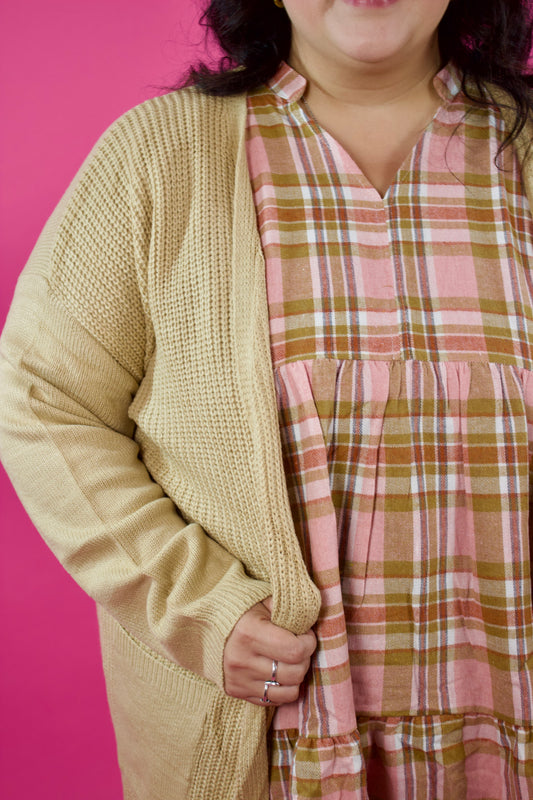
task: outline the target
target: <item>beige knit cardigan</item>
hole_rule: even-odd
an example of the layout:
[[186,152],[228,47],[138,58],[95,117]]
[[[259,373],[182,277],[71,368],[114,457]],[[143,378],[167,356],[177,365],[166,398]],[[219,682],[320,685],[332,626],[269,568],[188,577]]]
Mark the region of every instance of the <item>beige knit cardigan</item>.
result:
[[[268,710],[226,696],[223,690],[223,647],[238,618],[254,604],[273,594],[275,623],[300,634],[317,619],[321,597],[307,574],[293,526],[282,463],[270,353],[264,265],[245,154],[245,97],[218,99],[185,90],[147,101],[121,117],[100,139],[46,226],[21,277],[1,341],[0,408],[0,455],[35,525],[66,569],[97,603],[106,682],[126,800],[268,800],[266,737]],[[527,191],[533,198],[533,173],[527,171]],[[520,153],[527,144],[529,133],[521,137]]]

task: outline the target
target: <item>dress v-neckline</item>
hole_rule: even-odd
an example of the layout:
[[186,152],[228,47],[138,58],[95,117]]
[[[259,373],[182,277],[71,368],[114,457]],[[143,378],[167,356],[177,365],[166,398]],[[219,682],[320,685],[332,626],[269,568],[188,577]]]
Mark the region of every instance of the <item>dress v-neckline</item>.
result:
[[369,178],[354,158],[335,136],[331,133],[318,122],[304,96],[300,97],[300,103],[306,117],[306,121],[329,147],[336,148],[341,155],[343,160],[350,164],[354,173],[358,175],[368,190],[373,192],[377,195],[377,199],[385,205],[394,187],[403,182],[401,178],[402,173],[411,172],[413,163],[426,135],[431,131],[443,107],[443,102],[439,104],[432,117],[420,133],[417,139],[394,174],[383,195]]

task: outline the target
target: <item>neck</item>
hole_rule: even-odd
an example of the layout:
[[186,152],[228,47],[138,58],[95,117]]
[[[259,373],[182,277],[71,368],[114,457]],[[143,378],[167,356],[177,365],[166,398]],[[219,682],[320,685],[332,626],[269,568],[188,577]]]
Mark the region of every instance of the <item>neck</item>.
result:
[[331,103],[336,103],[348,106],[381,107],[409,101],[415,96],[434,92],[432,82],[441,65],[437,39],[435,39],[426,50],[413,54],[408,58],[402,57],[396,58],[386,63],[334,63],[317,57],[308,58],[305,45],[300,45],[297,39],[293,43],[289,60],[290,65],[308,81],[306,95],[309,100],[319,96]]

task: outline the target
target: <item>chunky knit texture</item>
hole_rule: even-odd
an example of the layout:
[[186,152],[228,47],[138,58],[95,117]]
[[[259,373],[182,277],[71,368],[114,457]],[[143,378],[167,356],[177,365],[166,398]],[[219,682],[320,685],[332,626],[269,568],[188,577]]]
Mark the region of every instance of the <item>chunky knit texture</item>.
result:
[[[248,608],[273,593],[275,622],[300,634],[315,622],[320,598],[306,572],[293,528],[282,465],[269,346],[263,263],[244,151],[245,103],[241,100],[217,101],[189,91],[148,101],[119,119],[100,140],[46,227],[21,278],[2,340],[1,455],[15,486],[40,532],[68,571],[99,604],[106,673],[125,784],[131,797],[148,798],[185,797],[221,799],[266,796],[265,710],[223,694],[222,649],[237,620]],[[162,687],[161,694],[147,690],[156,683]],[[190,712],[184,717],[184,695]]]
[[[270,353],[264,267],[244,149],[246,98],[215,99],[187,90],[145,102],[119,119],[99,141],[46,226],[20,280],[1,343],[0,438],[2,459],[36,526],[70,574],[97,601],[105,672],[126,798],[138,800],[266,800],[268,792],[266,745],[267,711],[223,694],[223,646],[240,615],[270,593],[274,597],[274,622],[299,634],[310,628],[317,617],[320,599],[303,563],[291,516],[283,470]],[[531,202],[533,174],[525,172]],[[519,145],[519,153],[531,138],[527,131]]]

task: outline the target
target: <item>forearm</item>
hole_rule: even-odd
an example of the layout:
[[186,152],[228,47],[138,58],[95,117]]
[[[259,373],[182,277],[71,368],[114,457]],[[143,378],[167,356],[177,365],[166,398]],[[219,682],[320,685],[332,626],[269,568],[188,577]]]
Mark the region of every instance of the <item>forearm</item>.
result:
[[22,280],[2,341],[0,376],[0,452],[6,468],[33,521],[59,560],[84,590],[111,613],[132,634],[180,665],[221,685],[224,642],[242,614],[270,593],[269,585],[246,577],[240,562],[208,536],[198,524],[185,524],[174,504],[153,481],[140,458],[127,411],[137,385],[133,378],[58,302],[51,300],[45,279],[30,275]]

